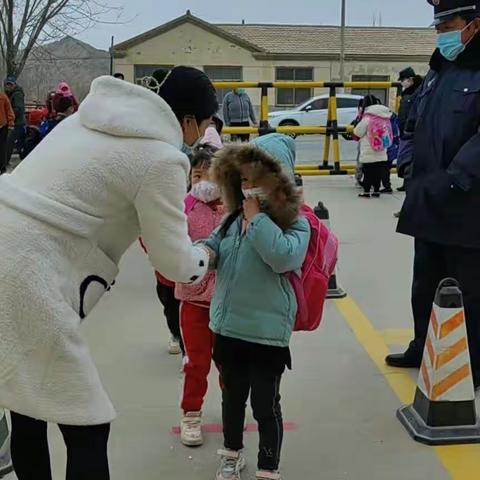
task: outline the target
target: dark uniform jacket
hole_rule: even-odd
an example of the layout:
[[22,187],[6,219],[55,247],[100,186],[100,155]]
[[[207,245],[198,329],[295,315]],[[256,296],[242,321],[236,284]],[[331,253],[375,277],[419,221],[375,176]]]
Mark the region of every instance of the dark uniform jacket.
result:
[[445,60],[437,49],[430,62],[431,69],[416,97],[407,126],[407,138],[403,140],[399,157],[399,173],[409,179],[407,195],[398,226],[398,232],[423,240],[445,245],[473,248],[480,248],[480,56],[480,38],[478,34],[454,63]]

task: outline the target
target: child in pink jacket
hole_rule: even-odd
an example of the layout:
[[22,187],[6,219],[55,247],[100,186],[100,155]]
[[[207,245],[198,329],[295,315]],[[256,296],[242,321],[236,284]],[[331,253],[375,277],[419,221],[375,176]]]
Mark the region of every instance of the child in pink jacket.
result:
[[[204,443],[201,430],[201,412],[208,385],[207,379],[211,367],[214,337],[209,328],[209,309],[215,286],[215,274],[211,271],[200,284],[196,285],[177,284],[175,294],[177,299],[181,300],[180,313],[180,326],[185,349],[184,366],[184,382],[181,405],[184,417],[181,423],[181,439],[183,444],[187,446],[198,446]],[[212,158],[217,149],[209,145],[204,145],[194,151],[192,162],[191,180],[192,188],[185,201],[186,211],[188,219],[189,234],[193,241],[203,240],[208,238],[213,231],[221,222],[224,212],[220,190],[217,185],[211,182],[208,174]]]

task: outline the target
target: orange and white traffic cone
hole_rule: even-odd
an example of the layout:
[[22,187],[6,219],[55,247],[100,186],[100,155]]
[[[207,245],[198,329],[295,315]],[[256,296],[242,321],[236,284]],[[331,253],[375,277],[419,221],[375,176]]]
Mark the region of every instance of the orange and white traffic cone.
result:
[[397,413],[398,418],[415,440],[430,445],[480,443],[480,424],[476,413],[474,385],[472,375],[462,294],[458,282],[449,278],[440,282],[434,303],[414,402],[411,406],[401,408]]

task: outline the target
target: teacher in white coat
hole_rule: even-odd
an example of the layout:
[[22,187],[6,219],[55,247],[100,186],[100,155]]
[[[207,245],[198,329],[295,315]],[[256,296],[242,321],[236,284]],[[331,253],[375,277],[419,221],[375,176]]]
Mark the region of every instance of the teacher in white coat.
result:
[[47,435],[47,421],[58,424],[65,440],[68,455],[67,480],[109,480],[107,447],[110,425],[115,416],[114,408],[103,387],[92,358],[79,330],[81,322],[115,281],[121,256],[141,234],[147,247],[153,267],[172,281],[187,283],[201,279],[208,267],[208,252],[191,244],[183,211],[190,162],[183,152],[202,138],[218,106],[214,88],[204,73],[193,68],[177,67],[166,75],[159,73],[149,83],[150,90],[109,77],[100,77],[93,82],[90,93],[81,106],[79,112],[63,122],[31,153],[13,173],[0,177],[0,406],[12,412],[12,458],[18,480],[52,480]]

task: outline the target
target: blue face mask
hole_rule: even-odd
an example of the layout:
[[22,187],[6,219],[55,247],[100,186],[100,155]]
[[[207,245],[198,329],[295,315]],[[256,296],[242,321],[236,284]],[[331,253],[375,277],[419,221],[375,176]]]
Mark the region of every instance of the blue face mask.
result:
[[437,45],[441,53],[447,60],[451,61],[455,61],[462,52],[466,49],[466,45],[462,41],[462,33],[471,25],[469,24],[463,29],[450,32],[442,33],[438,34],[437,39]]
[[198,147],[201,143],[203,138],[200,136],[200,132],[198,126],[196,122],[196,127],[198,135],[197,139],[192,145],[188,145],[188,144],[184,142],[181,148],[182,153],[183,153],[190,157],[193,153],[197,146]]
[[236,90],[236,92],[238,95],[242,95],[246,93],[246,89],[242,88],[240,88]]

